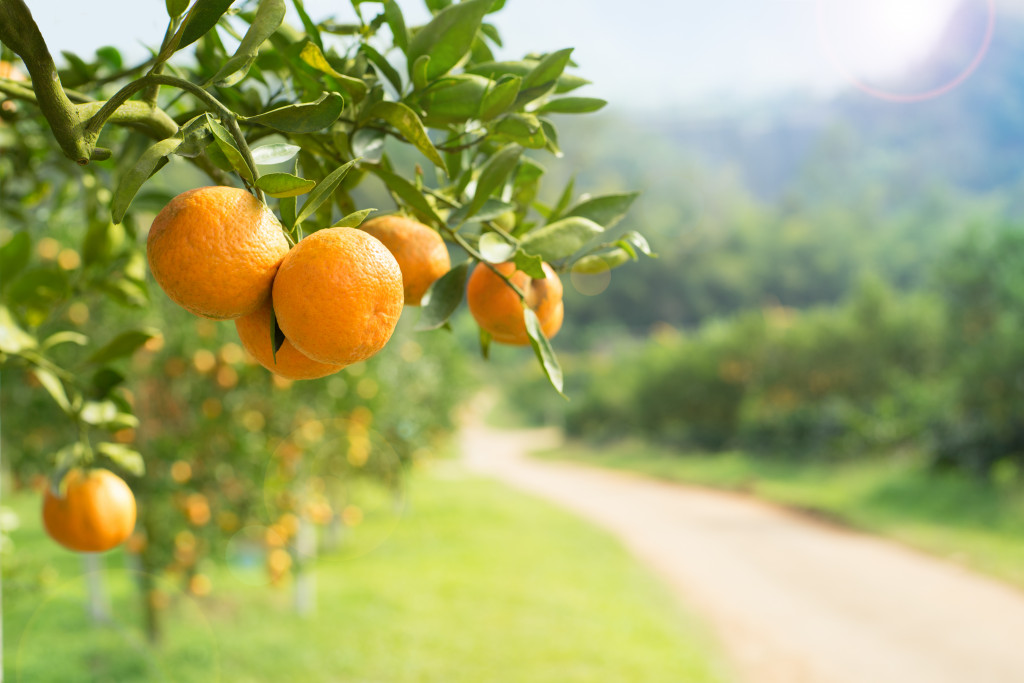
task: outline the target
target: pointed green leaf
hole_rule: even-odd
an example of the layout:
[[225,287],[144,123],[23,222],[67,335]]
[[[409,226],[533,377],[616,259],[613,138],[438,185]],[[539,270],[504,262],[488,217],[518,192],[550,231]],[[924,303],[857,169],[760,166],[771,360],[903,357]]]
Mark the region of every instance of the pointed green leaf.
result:
[[431,141],[418,115],[407,106],[399,102],[381,101],[373,105],[361,116],[362,120],[382,119],[394,127],[412,144],[438,167],[447,174],[447,169],[443,159]]
[[566,212],[566,216],[576,216],[589,219],[607,228],[612,228],[624,217],[635,200],[639,196],[639,192],[609,194],[588,198],[578,203]]
[[358,159],[354,159],[339,167],[317,184],[299,211],[295,222],[296,226],[310,217],[332,194]]
[[96,451],[109,459],[122,470],[128,473],[138,477],[142,476],[145,472],[145,464],[142,455],[137,451],[129,447],[122,444],[107,442],[102,442],[97,444]]
[[493,0],[467,0],[450,6],[442,10],[427,24],[414,35],[408,46],[407,53],[410,70],[419,57],[427,54],[431,60],[427,67],[426,75],[428,82],[447,73],[460,62],[469,51],[480,27],[483,18],[492,5]]
[[489,197],[503,186],[509,175],[516,166],[523,151],[519,145],[512,144],[505,147],[491,157],[481,171],[474,196],[466,212],[465,218],[471,217],[482,208]]
[[87,358],[87,362],[95,364],[103,364],[132,354],[150,339],[160,335],[160,331],[152,328],[141,328],[122,332],[102,347],[98,349]]
[[410,77],[414,85],[414,89],[418,91],[426,88],[429,83],[428,72],[428,67],[430,60],[430,56],[425,54],[417,57],[414,61],[410,59],[411,66],[409,68]]
[[436,329],[445,324],[461,303],[468,278],[471,261],[467,260],[457,265],[430,286],[422,301],[422,313],[416,330],[429,330]]
[[286,9],[284,0],[261,0],[251,23],[234,54],[209,81],[218,84],[239,71],[244,76],[256,59],[260,46],[279,28],[283,21]]
[[178,17],[188,8],[189,0],[165,0],[166,7],[168,15],[172,20]]
[[558,221],[537,229],[527,234],[522,240],[521,244],[523,249],[540,257],[545,261],[550,262],[570,256],[575,253],[594,237],[602,233],[604,228],[590,220],[585,218],[573,216]]
[[522,90],[527,91],[538,88],[545,88],[553,86],[568,64],[574,48],[567,48],[550,53],[540,60],[537,64],[523,79]]
[[32,370],[32,372],[43,387],[50,395],[60,408],[66,413],[71,414],[72,410],[71,404],[64,386],[60,379],[53,373],[48,370],[37,367]]
[[548,223],[552,222],[560,218],[571,202],[575,186],[575,175],[573,175],[567,183],[558,201],[546,218]]
[[551,100],[542,105],[535,110],[536,113],[560,113],[565,114],[588,113],[597,111],[606,106],[607,101],[599,98],[577,97],[564,97],[557,99]]
[[338,119],[344,108],[344,99],[339,93],[323,93],[319,99],[313,102],[290,105],[276,109],[251,117],[238,117],[248,123],[257,123],[283,132],[298,133],[312,133],[328,127]]
[[378,209],[372,208],[352,212],[338,221],[330,227],[345,227],[356,228],[363,222],[368,215]]
[[288,173],[273,173],[260,176],[255,185],[269,195],[276,198],[292,197],[305,194],[316,186],[315,181],[304,179]]
[[300,58],[306,63],[318,71],[334,78],[344,89],[350,93],[357,103],[367,96],[368,86],[364,81],[341,73],[335,70],[330,64],[319,47],[312,42],[306,42],[300,54]]
[[214,27],[233,2],[233,0],[196,0],[179,32],[181,37],[174,50],[181,50],[196,41]]
[[555,353],[548,340],[544,335],[541,324],[535,312],[524,304],[524,317],[530,342],[545,374],[556,391],[564,397],[563,390],[563,374]]
[[617,247],[600,253],[584,256],[572,264],[572,271],[587,274],[595,274],[602,273],[620,266],[634,259],[633,255],[621,247]]
[[505,113],[514,106],[518,94],[522,83],[521,76],[504,75],[486,92],[481,105],[479,115],[481,120],[488,121]]
[[386,186],[409,206],[428,218],[429,221],[437,225],[443,225],[444,221],[440,218],[434,209],[426,199],[420,190],[411,183],[400,176],[378,167],[373,167],[369,169],[382,180]]
[[114,224],[121,222],[137,192],[157,168],[159,162],[175,151],[182,143],[181,139],[173,137],[158,142],[148,148],[138,160],[133,168],[123,175],[113,195],[111,212]]
[[540,257],[526,252],[520,249],[515,252],[514,261],[516,269],[535,279],[545,279],[547,275],[544,270],[542,265],[543,261]]
[[619,243],[625,243],[634,247],[647,256],[653,258],[657,258],[657,254],[653,253],[646,238],[637,231],[628,231],[621,236]]
[[256,147],[251,150],[254,161],[257,165],[276,165],[290,160],[296,156],[301,148],[295,145],[284,143],[275,143]]
[[516,113],[503,116],[493,127],[494,132],[507,138],[525,147],[533,149],[539,149],[544,147],[547,141],[544,135],[541,123],[537,117],[531,114],[523,114]]
[[359,48],[376,68],[384,75],[394,88],[397,95],[401,96],[403,85],[401,77],[398,72],[383,55],[368,44],[362,43]]
[[484,360],[489,360],[490,349],[493,338],[492,335],[481,327],[479,330],[479,339],[481,355]]
[[253,183],[253,176],[252,171],[246,163],[245,159],[237,147],[233,138],[224,126],[214,118],[210,117],[209,123],[210,129],[220,150],[230,163],[232,168],[241,177],[249,183]]

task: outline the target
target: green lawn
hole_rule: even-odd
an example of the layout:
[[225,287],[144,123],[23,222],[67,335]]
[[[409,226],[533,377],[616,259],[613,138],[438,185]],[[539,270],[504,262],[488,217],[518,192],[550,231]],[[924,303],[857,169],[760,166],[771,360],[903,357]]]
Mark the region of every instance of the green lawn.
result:
[[664,588],[608,535],[546,504],[449,467],[414,476],[406,514],[387,540],[372,553],[356,557],[324,555],[317,567],[318,611],[312,618],[299,618],[291,608],[291,586],[276,588],[248,585],[222,562],[213,569],[214,594],[197,602],[173,588],[166,638],[157,651],[142,641],[132,577],[120,552],[105,555],[107,585],[113,600],[117,626],[93,626],[85,616],[80,558],[55,546],[40,532],[35,496],[23,493],[5,500],[22,515],[22,528],[14,534],[15,554],[4,576],[4,666],[9,681],[215,681],[476,682],[673,681],[697,683],[722,680],[718,659],[703,629],[676,607]]
[[885,536],[1024,587],[1024,489],[1019,478],[1005,475],[1004,481],[984,485],[960,475],[931,473],[922,458],[910,454],[833,464],[785,461],[735,452],[716,454],[683,454],[635,441],[599,448],[575,444],[537,455],[541,457],[582,461],[599,466],[636,471],[662,479],[742,491],[848,525]]

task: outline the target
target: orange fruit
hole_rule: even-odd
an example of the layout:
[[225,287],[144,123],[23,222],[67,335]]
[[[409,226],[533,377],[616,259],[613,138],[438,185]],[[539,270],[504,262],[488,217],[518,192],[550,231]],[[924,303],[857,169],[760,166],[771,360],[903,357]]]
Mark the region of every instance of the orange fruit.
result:
[[[0,78],[8,79],[20,82],[24,82],[28,80],[23,73],[13,64],[4,60],[0,60]],[[17,108],[15,102],[0,98],[0,109],[7,112],[14,112]]]
[[153,276],[169,298],[191,312],[203,317],[218,319],[234,319],[254,312],[269,296],[275,274],[289,247],[279,222],[270,209],[245,190],[229,187],[215,186],[194,189],[175,196],[157,215],[150,230],[147,243],[147,255]]
[[330,365],[317,362],[304,355],[295,348],[287,338],[276,352],[276,361],[273,353],[270,327],[272,306],[270,298],[261,307],[251,314],[235,320],[236,329],[243,346],[262,366],[281,377],[292,380],[301,379],[314,379],[333,374],[342,369],[343,365]]
[[136,503],[132,492],[124,480],[108,470],[99,468],[85,470],[74,468],[68,472],[63,482],[66,491],[63,497],[55,496],[48,486],[44,498],[42,514],[45,529],[53,539],[68,549],[81,552],[103,552],[120,544],[130,536],[134,528],[136,517]]
[[313,360],[332,365],[347,365],[367,359],[377,353],[390,339],[403,308],[403,290],[401,270],[394,257],[380,241],[363,231],[351,228],[331,228],[314,232],[298,243],[283,260],[273,285],[273,306],[280,329],[296,349]]
[[412,219],[396,215],[389,215],[372,219],[359,227],[380,240],[394,256],[401,270],[406,305],[419,306],[424,294],[432,283],[450,270],[450,258],[446,245],[438,232]]
[[[471,274],[467,287],[467,301],[471,313],[481,328],[490,333],[494,341],[512,345],[526,345],[530,343],[526,328],[522,305],[516,292],[510,287],[484,263],[479,263]],[[516,269],[513,262],[496,264],[497,269],[525,293],[527,304],[537,315],[546,338],[552,338],[560,329],[564,315],[562,283],[555,272],[548,263],[541,264],[547,278],[535,279]]]

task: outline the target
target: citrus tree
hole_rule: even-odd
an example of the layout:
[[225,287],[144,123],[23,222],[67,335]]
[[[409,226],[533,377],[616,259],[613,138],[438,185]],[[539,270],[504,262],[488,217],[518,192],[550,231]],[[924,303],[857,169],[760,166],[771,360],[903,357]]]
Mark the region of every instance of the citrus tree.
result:
[[[489,19],[504,0],[426,0],[432,18],[421,26],[408,25],[397,1],[351,0],[350,20],[314,19],[294,0],[301,26],[287,25],[285,1],[168,0],[166,34],[144,62],[128,66],[114,46],[83,56],[63,51],[65,66],[59,69],[24,0],[0,0],[0,210],[6,231],[0,251],[0,358],[4,369],[19,368],[18,405],[40,408],[26,418],[54,424],[39,398],[47,395],[64,419],[56,433],[33,443],[42,457],[14,464],[27,475],[50,472],[53,499],[69,500],[70,470],[104,462],[126,475],[139,498],[142,536],[135,546],[154,570],[173,566],[193,579],[204,528],[236,529],[245,509],[264,493],[244,490],[258,447],[246,437],[279,419],[293,430],[316,418],[303,412],[326,395],[348,411],[349,450],[370,419],[356,410],[378,395],[352,376],[332,385],[340,369],[370,358],[390,342],[403,307],[419,305],[418,330],[444,329],[466,299],[486,357],[491,342],[530,346],[555,390],[562,392],[562,373],[550,341],[564,319],[560,273],[604,271],[651,253],[642,235],[617,229],[636,193],[577,196],[572,182],[542,203],[545,155],[560,156],[556,116],[598,111],[606,102],[573,93],[589,82],[576,74],[571,48],[501,62],[493,55],[502,38]],[[430,360],[412,347],[445,357],[462,352],[448,341],[403,342],[407,384],[430,383],[413,368]],[[378,426],[403,445],[425,436],[407,426],[380,392]],[[232,320],[248,356],[273,373],[274,385],[260,383],[232,336],[206,318]],[[289,401],[262,402],[290,380],[318,378]],[[221,449],[182,450],[175,436],[204,432]],[[192,325],[146,286],[149,275],[182,307],[199,316]],[[450,410],[451,402],[413,398],[402,407],[435,413]],[[170,505],[182,513],[176,527],[146,511]],[[435,386],[441,385],[454,366],[448,361],[430,367]],[[303,478],[285,463],[276,470],[286,482]],[[296,504],[282,515],[316,513]],[[157,214],[148,232],[140,217]],[[229,398],[247,383],[258,389]],[[209,342],[195,349],[196,331]]]

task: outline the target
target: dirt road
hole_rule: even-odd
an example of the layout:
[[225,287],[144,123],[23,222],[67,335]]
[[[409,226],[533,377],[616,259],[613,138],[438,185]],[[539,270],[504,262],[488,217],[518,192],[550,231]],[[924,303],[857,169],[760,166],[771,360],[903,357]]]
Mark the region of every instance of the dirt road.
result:
[[828,526],[742,496],[659,482],[647,478],[566,463],[543,462],[525,457],[531,449],[557,444],[556,431],[503,431],[472,425],[463,430],[462,443],[466,464],[474,470],[556,503],[609,530],[663,578],[686,604],[704,616],[717,634],[741,682],[754,683],[1024,683],[1024,594],[1001,584],[886,541]]

